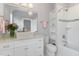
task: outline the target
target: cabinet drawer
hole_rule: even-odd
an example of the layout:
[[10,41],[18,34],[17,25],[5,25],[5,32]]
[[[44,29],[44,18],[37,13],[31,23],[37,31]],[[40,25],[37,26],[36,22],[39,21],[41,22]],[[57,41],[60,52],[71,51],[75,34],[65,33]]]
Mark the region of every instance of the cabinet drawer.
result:
[[15,47],[23,46],[26,45],[26,46],[31,45],[36,45],[43,44],[43,40],[37,39],[31,39],[27,40],[21,40],[15,41]]
[[39,41],[41,42],[37,41],[29,41],[28,44],[27,42],[25,46],[24,44],[25,47],[32,48],[43,48],[43,42]]
[[34,40],[29,40],[27,44],[28,45],[31,47],[32,45],[32,47],[36,47],[43,46],[43,40],[39,39],[35,40],[37,39],[32,39]]
[[3,43],[1,44],[0,42],[0,50],[12,48],[14,48],[14,43],[12,42],[6,42],[8,43]]
[[29,48],[25,50],[25,55],[28,56],[42,56],[43,54],[43,49],[41,48]]
[[41,45],[25,45],[24,48],[27,49],[43,49],[43,46]]
[[26,45],[28,42],[27,40],[17,40],[19,41],[15,41],[15,47],[18,47]]

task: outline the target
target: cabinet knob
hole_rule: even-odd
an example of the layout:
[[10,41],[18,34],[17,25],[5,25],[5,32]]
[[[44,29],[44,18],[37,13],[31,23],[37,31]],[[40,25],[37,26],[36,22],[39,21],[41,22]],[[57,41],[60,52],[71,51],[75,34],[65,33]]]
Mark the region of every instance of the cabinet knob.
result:
[[9,48],[9,45],[5,45],[7,46],[3,46],[3,48]]
[[25,48],[26,51],[28,48]]
[[41,41],[40,39],[39,41]]
[[42,54],[38,55],[41,56],[42,56]]
[[11,56],[9,54],[6,56]]
[[42,47],[37,47],[40,48]]

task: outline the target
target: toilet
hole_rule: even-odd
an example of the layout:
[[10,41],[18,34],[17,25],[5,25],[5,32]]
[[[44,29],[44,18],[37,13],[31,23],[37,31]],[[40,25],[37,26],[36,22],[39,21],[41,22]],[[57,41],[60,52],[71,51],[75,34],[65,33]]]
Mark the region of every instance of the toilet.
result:
[[46,47],[46,56],[55,56],[56,54],[57,49],[56,45],[51,44],[47,44]]

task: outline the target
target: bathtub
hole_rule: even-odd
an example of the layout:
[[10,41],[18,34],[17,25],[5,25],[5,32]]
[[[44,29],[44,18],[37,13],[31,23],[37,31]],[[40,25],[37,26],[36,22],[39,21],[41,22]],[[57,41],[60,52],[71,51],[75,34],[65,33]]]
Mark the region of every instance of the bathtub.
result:
[[72,45],[68,45],[66,46],[61,46],[62,49],[60,55],[63,56],[79,56],[79,47],[75,47]]

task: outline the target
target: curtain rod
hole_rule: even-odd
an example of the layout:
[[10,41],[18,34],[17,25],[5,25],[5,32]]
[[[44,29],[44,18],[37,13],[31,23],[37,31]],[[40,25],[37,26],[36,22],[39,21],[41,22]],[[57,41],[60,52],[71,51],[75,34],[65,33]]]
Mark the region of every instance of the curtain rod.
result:
[[59,21],[66,22],[72,22],[79,21],[79,19],[73,19],[71,20],[59,19]]

